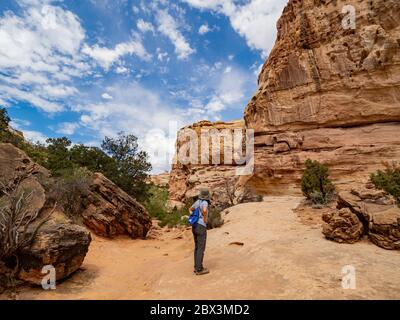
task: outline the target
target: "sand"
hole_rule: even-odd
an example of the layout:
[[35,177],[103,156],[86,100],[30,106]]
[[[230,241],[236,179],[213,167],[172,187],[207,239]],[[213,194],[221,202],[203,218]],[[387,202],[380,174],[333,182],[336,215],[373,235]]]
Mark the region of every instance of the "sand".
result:
[[[81,270],[57,285],[57,289],[53,291],[45,291],[40,288],[21,288],[18,299],[400,299],[400,252],[387,251],[376,246],[365,240],[355,244],[340,244],[326,240],[321,233],[321,226],[317,223],[306,223],[304,217],[300,217],[291,210],[298,206],[301,199],[292,197],[273,197],[259,203],[242,204],[232,208],[224,218],[226,222],[222,228],[209,231],[205,264],[211,271],[209,275],[197,276],[193,275],[193,241],[190,229],[175,229],[158,231],[155,239],[143,240],[132,240],[124,238],[109,240],[95,237]],[[347,265],[355,266],[356,275],[356,289],[342,289],[342,268]]]

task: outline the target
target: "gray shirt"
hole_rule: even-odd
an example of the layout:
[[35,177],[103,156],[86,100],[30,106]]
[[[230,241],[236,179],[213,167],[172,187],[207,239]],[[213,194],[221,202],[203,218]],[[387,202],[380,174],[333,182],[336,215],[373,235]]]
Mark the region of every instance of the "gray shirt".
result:
[[191,208],[194,210],[200,207],[200,212],[199,217],[198,224],[202,225],[205,227],[207,227],[205,222],[204,219],[203,212],[205,208],[208,216],[208,201],[199,199],[193,204]]

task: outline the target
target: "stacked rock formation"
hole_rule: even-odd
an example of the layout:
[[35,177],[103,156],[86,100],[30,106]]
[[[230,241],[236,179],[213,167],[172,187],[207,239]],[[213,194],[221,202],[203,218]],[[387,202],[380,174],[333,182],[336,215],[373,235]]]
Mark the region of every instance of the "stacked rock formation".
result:
[[343,191],[338,193],[337,209],[323,215],[324,224],[322,232],[328,239],[343,243],[353,243],[359,241],[364,235],[368,235],[371,242],[385,249],[392,250],[400,250],[400,209],[391,198],[382,191],[374,189],[370,183],[365,186],[351,188],[351,191]]

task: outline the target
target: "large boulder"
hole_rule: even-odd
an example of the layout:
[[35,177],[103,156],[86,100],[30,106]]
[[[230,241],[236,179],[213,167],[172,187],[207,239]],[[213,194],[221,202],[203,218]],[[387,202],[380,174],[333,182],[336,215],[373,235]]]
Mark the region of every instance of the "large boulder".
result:
[[330,212],[324,214],[322,217],[325,223],[323,226],[323,233],[327,239],[333,240],[340,243],[354,243],[360,240],[364,233],[364,229],[363,225],[356,215],[347,208],[339,210],[334,210]]
[[49,222],[44,224],[39,230],[31,246],[22,250],[19,256],[21,269],[19,275],[19,279],[35,284],[40,284],[43,278],[42,269],[45,266],[50,265],[55,268],[56,274],[56,280],[60,280],[66,278],[80,268],[88,251],[91,240],[90,232],[86,228],[73,224],[68,221],[60,222],[52,218]]
[[[3,183],[11,186],[19,180],[21,180],[19,187],[20,190],[27,190],[31,195],[27,214],[26,218],[37,216],[32,222],[27,231],[27,235],[31,235],[41,221],[46,220],[47,222],[41,225],[33,239],[31,245],[22,249],[18,256],[21,270],[18,278],[32,283],[39,284],[43,276],[41,272],[44,265],[52,265],[56,270],[56,275],[58,280],[67,277],[78,269],[81,265],[88,250],[91,239],[89,232],[84,228],[72,223],[62,212],[55,212],[46,206],[46,191],[42,184],[50,176],[48,171],[44,168],[35,163],[21,150],[10,144],[0,144],[0,178]],[[49,212],[53,212],[52,216]]]
[[383,211],[371,213],[371,218],[369,230],[369,239],[376,245],[385,249],[392,250],[400,250],[400,209],[397,207],[390,207]]
[[112,238],[119,235],[128,235],[132,238],[145,238],[152,224],[151,219],[147,211],[143,206],[100,173],[94,173],[86,206],[82,213],[83,222],[88,228],[96,234],[102,236]]

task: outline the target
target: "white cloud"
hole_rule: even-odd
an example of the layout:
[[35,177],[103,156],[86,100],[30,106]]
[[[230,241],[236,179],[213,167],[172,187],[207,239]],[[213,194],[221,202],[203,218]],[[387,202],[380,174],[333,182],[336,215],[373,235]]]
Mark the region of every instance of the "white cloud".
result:
[[264,56],[268,54],[273,47],[276,36],[276,23],[280,16],[288,0],[250,0],[245,4],[239,5],[235,4],[234,0],[183,0],[192,6],[201,9],[205,9],[212,10],[225,15],[230,18],[230,22],[234,30],[246,39],[247,43],[251,48],[261,50]]
[[78,123],[66,122],[62,123],[60,123],[56,132],[62,134],[67,135],[71,135],[75,133],[76,131],[80,126]]
[[152,24],[150,22],[146,22],[142,19],[139,19],[137,23],[137,26],[140,31],[145,32],[154,32],[154,28]]
[[113,98],[110,94],[106,93],[103,93],[102,96],[103,99],[108,100],[113,100]]
[[31,1],[26,0],[19,2],[22,7],[21,17],[9,11],[0,17],[0,68],[3,73],[0,77],[0,84],[2,88],[0,95],[2,101],[13,101],[17,99],[27,102],[47,112],[56,112],[64,109],[61,103],[57,101],[61,98],[75,94],[78,90],[70,84],[71,79],[77,75],[85,74],[89,67],[81,58],[79,52],[82,43],[85,37],[85,33],[80,24],[78,17],[71,12],[58,7],[47,5],[48,1]]
[[186,59],[196,51],[190,47],[190,45],[178,28],[178,25],[174,18],[165,10],[159,10],[157,16],[158,27],[158,31],[168,37],[175,47],[175,52],[179,59]]
[[211,31],[211,30],[208,25],[209,24],[203,24],[199,29],[198,31],[200,35],[203,35]]
[[124,55],[132,55],[134,54],[144,60],[149,60],[151,57],[147,52],[142,43],[138,40],[133,40],[126,42],[117,44],[114,49],[110,49],[105,47],[101,47],[97,44],[91,47],[85,44],[82,50],[83,53],[89,56],[95,60],[106,70],[107,70]]
[[39,143],[45,144],[48,137],[46,136],[42,133],[37,131],[27,130],[23,130],[24,138],[25,136],[26,140],[36,143],[37,142],[41,142]]
[[131,71],[129,69],[123,66],[118,66],[115,70],[116,73],[119,74],[127,74]]
[[232,67],[230,66],[229,66],[225,68],[224,73],[227,74],[225,73],[230,73],[232,71]]
[[[153,155],[152,162],[155,163],[161,159],[155,159],[154,152],[158,150],[170,150],[169,159],[164,159],[164,162],[157,164],[161,170],[170,169],[170,164],[167,160],[171,161],[176,135],[175,129],[169,132],[170,123],[172,121],[176,121],[177,125],[176,131],[183,126],[193,122],[195,119],[190,117],[185,110],[179,109],[170,105],[156,93],[143,87],[139,83],[119,84],[107,88],[107,93],[113,96],[113,100],[109,100],[99,103],[93,103],[85,105],[75,106],[72,110],[81,114],[80,119],[80,125],[92,131],[100,140],[105,136],[115,136],[119,131],[123,131],[134,134],[138,137],[143,149],[149,152]],[[157,130],[158,137],[152,145],[145,142],[153,139]],[[160,132],[164,132],[164,138],[159,137]],[[172,135],[171,139],[167,139],[169,133]]]

